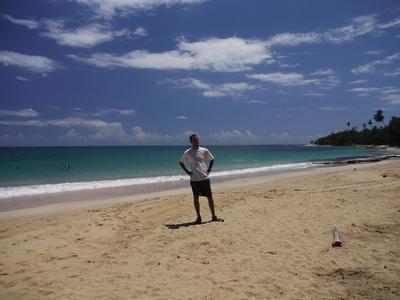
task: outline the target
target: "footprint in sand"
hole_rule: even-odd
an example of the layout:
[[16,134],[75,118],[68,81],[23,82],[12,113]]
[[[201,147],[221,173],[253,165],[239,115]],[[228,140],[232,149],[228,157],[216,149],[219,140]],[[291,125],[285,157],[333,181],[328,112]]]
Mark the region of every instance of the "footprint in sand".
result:
[[39,290],[38,292],[42,295],[47,295],[45,296],[50,295],[54,293],[53,291]]

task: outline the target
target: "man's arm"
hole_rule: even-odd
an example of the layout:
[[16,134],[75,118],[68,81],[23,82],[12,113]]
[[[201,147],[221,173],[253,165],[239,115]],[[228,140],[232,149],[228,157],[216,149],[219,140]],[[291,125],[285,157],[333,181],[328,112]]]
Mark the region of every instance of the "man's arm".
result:
[[210,174],[211,171],[214,163],[214,159],[210,161],[209,166],[207,170],[207,175]]
[[181,167],[187,174],[187,175],[191,176],[193,174],[191,170],[190,172],[185,166],[183,162],[179,162],[179,163]]

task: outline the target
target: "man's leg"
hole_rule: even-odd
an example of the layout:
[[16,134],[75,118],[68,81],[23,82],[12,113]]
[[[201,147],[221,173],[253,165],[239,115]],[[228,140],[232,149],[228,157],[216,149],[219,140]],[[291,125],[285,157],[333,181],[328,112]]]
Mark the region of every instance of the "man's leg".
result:
[[224,219],[216,216],[215,211],[214,205],[214,201],[212,195],[207,197],[208,199],[208,201],[210,209],[212,216],[212,221],[223,222],[224,222]]
[[214,203],[212,195],[207,197],[208,199],[208,201],[210,209],[212,216],[213,219],[216,218],[215,210],[214,205]]
[[201,223],[200,207],[199,200],[199,196],[195,195],[193,197],[195,210],[196,210],[197,218]]

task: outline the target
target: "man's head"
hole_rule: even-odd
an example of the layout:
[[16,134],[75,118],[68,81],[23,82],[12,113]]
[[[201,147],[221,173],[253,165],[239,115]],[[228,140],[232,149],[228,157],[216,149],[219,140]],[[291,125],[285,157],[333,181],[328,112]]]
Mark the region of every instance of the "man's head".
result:
[[189,139],[191,144],[192,144],[192,147],[195,148],[199,147],[199,136],[197,134],[194,134],[190,135]]

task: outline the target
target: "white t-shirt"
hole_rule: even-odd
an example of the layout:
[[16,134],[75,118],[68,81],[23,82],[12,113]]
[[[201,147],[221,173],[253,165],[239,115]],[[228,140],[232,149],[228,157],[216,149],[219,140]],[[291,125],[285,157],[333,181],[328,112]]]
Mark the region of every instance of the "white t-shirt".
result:
[[206,160],[213,160],[214,158],[208,149],[203,147],[199,147],[198,149],[191,148],[185,151],[182,156],[180,162],[184,163],[188,162],[191,167],[192,174],[190,181],[200,181],[208,179],[207,173],[207,169]]

